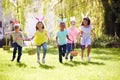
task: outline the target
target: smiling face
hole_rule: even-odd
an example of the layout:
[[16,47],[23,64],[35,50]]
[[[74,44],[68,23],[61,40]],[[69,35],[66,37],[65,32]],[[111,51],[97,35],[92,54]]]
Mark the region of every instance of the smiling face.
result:
[[88,24],[88,21],[87,20],[83,20],[84,27],[85,26],[89,25]]
[[44,26],[42,22],[38,22],[36,26],[37,31],[38,30],[40,30],[44,29]]
[[77,23],[75,21],[71,21],[71,25],[75,25]]
[[14,29],[15,32],[19,32],[20,30],[19,26],[15,26]]
[[60,25],[60,30],[64,30],[65,28],[66,27],[64,22],[61,22]]

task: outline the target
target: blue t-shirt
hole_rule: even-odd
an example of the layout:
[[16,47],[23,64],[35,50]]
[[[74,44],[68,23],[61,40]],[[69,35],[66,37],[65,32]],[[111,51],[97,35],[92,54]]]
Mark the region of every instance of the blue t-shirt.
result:
[[63,30],[65,31],[59,31],[57,32],[58,42],[59,45],[63,45],[66,44],[66,37],[68,34],[67,30]]

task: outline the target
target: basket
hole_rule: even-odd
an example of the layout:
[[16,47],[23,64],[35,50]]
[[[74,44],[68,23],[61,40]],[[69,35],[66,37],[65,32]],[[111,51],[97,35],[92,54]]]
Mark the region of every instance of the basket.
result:
[[28,55],[32,55],[36,54],[36,49],[33,48],[32,42],[31,41],[30,49],[28,51]]
[[3,50],[10,50],[10,46],[8,44],[8,37],[6,35],[6,41],[5,39],[6,44],[7,45],[3,46]]
[[70,54],[72,56],[77,56],[78,54],[79,53],[75,51],[71,51]]
[[3,46],[3,50],[10,50],[10,46]]
[[36,49],[30,49],[32,50],[28,50],[28,55],[32,55],[36,54]]

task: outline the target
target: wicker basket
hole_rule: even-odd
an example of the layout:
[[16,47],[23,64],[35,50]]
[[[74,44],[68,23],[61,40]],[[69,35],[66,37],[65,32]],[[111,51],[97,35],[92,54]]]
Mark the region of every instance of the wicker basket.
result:
[[79,53],[75,51],[71,51],[70,54],[72,56],[77,56],[78,54]]
[[8,36],[6,36],[6,42],[5,40],[6,44],[7,45],[3,46],[3,50],[10,50],[10,46],[8,44]]
[[10,46],[3,46],[3,50],[10,50]]
[[32,55],[36,54],[36,49],[30,48],[32,49],[28,50],[28,55]]
[[29,43],[31,43],[29,47],[28,54],[28,55],[32,55],[36,54],[36,49],[33,48],[32,41]]

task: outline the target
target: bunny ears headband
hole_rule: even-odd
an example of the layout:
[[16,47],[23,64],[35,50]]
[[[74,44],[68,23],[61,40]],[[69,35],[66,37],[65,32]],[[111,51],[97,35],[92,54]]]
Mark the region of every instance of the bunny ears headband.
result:
[[58,18],[58,21],[59,25],[62,21],[64,24],[67,20],[67,18],[62,18],[64,19]]
[[35,18],[38,22],[41,21],[41,23],[44,19],[44,16],[40,17],[42,18],[35,17]]
[[18,21],[16,20],[11,20],[10,24],[11,23],[15,26],[13,27],[17,26],[20,27],[20,25]]
[[87,18],[89,13],[88,11],[85,16],[83,13],[81,13],[82,19],[85,18]]
[[70,18],[70,23],[72,21],[76,21],[76,20],[75,16],[71,17]]

